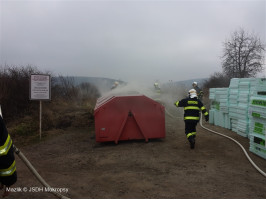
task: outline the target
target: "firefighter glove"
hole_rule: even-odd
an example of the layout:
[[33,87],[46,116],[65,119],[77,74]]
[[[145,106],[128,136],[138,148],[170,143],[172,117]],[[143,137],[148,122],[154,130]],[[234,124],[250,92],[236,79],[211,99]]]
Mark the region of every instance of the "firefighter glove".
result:
[[208,122],[209,120],[209,115],[206,115],[205,117],[205,121]]

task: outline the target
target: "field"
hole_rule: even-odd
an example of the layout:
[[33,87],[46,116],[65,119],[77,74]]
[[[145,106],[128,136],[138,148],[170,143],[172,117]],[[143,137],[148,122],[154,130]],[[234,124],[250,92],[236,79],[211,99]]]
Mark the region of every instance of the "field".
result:
[[[44,179],[54,188],[62,189],[61,194],[70,198],[81,199],[127,199],[131,198],[138,199],[152,198],[156,199],[203,198],[215,198],[266,199],[265,185],[266,179],[249,163],[241,149],[233,142],[223,137],[214,134],[205,130],[198,125],[197,130],[196,146],[194,150],[190,150],[184,131],[184,124],[181,113],[170,110],[177,118],[173,118],[166,113],[166,138],[151,140],[147,143],[143,140],[119,142],[118,144],[110,143],[100,144],[95,142],[93,123],[89,123],[87,127],[71,128],[56,131],[45,138],[40,142],[20,147],[21,150]],[[47,192],[16,155],[18,178],[17,183],[11,187],[15,190],[6,198],[43,198],[48,199],[57,198],[52,194]],[[266,168],[266,160],[263,159],[248,151],[249,145],[248,139],[244,138],[229,130],[214,126],[204,122],[203,124],[207,127],[233,137],[243,145],[254,162],[265,172]],[[26,191],[18,191],[22,188]]]

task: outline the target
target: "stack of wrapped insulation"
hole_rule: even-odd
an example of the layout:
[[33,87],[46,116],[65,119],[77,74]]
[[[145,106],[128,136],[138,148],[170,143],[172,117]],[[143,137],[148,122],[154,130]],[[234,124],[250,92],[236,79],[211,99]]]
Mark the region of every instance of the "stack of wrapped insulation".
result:
[[250,146],[249,150],[254,153],[266,159],[266,148],[265,144],[266,134],[266,79],[257,79],[256,82],[255,87],[252,88],[252,96],[250,99],[250,104],[248,114],[250,120],[249,121],[249,132]]
[[230,123],[228,114],[229,110],[228,103],[228,98],[229,92],[228,88],[211,88],[210,90],[210,94],[209,98],[212,100],[210,112],[210,118],[209,116],[210,123],[214,124],[215,125],[227,128],[230,128]]
[[242,136],[247,137],[249,132],[249,124],[248,111],[249,105],[250,87],[250,80],[246,79],[239,79],[238,95],[237,104],[237,127],[237,134],[241,135]]
[[232,131],[237,132],[238,118],[238,99],[239,79],[237,78],[233,78],[235,79],[231,79],[230,83],[229,92],[229,101],[228,99],[229,107],[229,115],[231,127]]
[[211,104],[209,112],[209,123],[214,124],[214,113],[216,109],[215,94],[215,88],[210,88],[209,91],[209,99],[211,100]]
[[231,79],[229,88],[210,88],[210,94],[209,99],[212,101],[210,111],[210,118],[209,122],[215,125],[230,129],[240,135],[245,137],[249,137],[250,141],[250,151],[266,159],[266,148],[265,144],[266,132],[266,79],[256,78],[235,78]]

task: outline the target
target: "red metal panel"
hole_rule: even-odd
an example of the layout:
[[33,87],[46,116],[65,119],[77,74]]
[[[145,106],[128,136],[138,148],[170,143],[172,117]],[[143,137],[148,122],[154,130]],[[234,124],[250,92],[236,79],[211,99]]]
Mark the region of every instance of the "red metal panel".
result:
[[145,139],[147,141],[152,138],[165,138],[165,111],[164,106],[153,100],[143,95],[138,95],[136,96],[115,96],[103,97],[98,99],[94,110],[95,122],[96,141],[98,142],[115,141],[116,143],[121,140]]

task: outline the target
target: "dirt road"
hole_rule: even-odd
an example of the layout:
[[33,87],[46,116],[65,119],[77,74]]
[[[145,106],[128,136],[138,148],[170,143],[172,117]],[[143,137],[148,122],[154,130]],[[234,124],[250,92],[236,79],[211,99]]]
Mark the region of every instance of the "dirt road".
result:
[[[53,188],[62,189],[61,194],[71,198],[106,198],[110,199],[117,198],[143,198],[151,198],[158,199],[173,198],[177,199],[182,198],[253,198],[266,198],[266,178],[256,171],[248,161],[239,147],[229,140],[204,130],[198,124],[197,131],[196,146],[194,150],[190,149],[184,133],[184,123],[182,119],[174,119],[166,114],[166,138],[161,140],[151,140],[147,143],[143,141],[133,141],[119,142],[118,146],[113,143],[99,144],[95,143],[93,125],[88,128],[78,129],[70,129],[47,138],[39,143],[28,146],[20,147],[22,151],[32,163],[41,175]],[[46,190],[29,171],[20,159],[16,156],[18,177],[17,183],[12,188],[17,191],[11,192],[8,198],[57,198],[50,193],[44,191]],[[228,135],[236,139],[248,150],[249,144],[248,139],[226,129],[206,124],[210,128]],[[249,155],[262,170],[266,172],[266,160],[259,157],[248,151]]]

